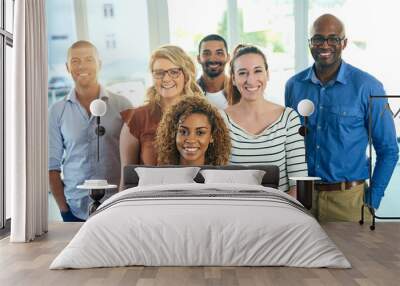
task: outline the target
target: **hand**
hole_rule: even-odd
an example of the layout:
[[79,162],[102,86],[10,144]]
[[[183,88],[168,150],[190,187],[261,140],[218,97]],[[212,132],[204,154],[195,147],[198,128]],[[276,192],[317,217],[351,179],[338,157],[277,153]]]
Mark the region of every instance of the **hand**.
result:
[[371,208],[375,210],[379,208],[380,203],[380,199],[378,200],[375,199],[377,198],[374,198],[372,193],[370,187],[366,187],[364,193],[365,193],[364,198],[364,203],[370,208]]
[[71,210],[70,209],[68,204],[66,204],[62,207],[60,207],[60,212],[63,213],[67,213]]
[[62,218],[64,222],[68,222],[72,221],[74,216],[73,215],[69,208],[66,211],[62,210],[60,210],[60,213]]
[[64,222],[83,222],[86,220],[83,220],[75,216],[71,211],[68,205],[68,210],[66,212],[60,211],[60,213],[62,217]]

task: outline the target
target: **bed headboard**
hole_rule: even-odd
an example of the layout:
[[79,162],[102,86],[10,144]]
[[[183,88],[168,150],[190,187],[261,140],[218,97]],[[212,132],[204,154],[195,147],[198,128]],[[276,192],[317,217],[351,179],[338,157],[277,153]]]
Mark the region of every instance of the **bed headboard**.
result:
[[[250,166],[234,165],[228,165],[224,166],[199,166],[202,170],[207,169],[237,170],[242,170],[251,169],[262,170],[266,171],[266,172],[262,180],[262,185],[267,187],[278,188],[279,184],[279,167],[272,165],[254,165]],[[188,167],[186,166],[155,166],[133,165],[127,165],[124,169],[124,189],[135,187],[138,185],[139,178],[135,170],[136,167],[159,168],[171,168]],[[200,173],[198,173],[194,180],[199,183],[204,183],[204,179]]]

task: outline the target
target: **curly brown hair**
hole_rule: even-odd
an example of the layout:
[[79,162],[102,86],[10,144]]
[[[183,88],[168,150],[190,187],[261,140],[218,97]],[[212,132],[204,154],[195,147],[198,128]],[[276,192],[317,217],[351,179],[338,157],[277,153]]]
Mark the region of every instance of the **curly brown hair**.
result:
[[228,101],[231,105],[235,104],[239,102],[241,98],[241,94],[237,88],[233,83],[234,79],[235,66],[234,66],[237,59],[242,56],[248,54],[255,54],[260,55],[263,59],[266,71],[268,71],[268,66],[267,62],[266,57],[264,54],[258,47],[246,44],[239,44],[234,50],[233,56],[230,62],[230,76],[227,89],[227,95]]
[[158,156],[158,165],[179,165],[180,159],[180,154],[176,145],[176,138],[179,124],[188,116],[192,114],[204,114],[208,119],[211,126],[211,135],[213,139],[213,143],[209,145],[205,155],[205,165],[226,165],[228,162],[231,149],[231,141],[228,129],[222,117],[216,108],[214,107],[204,98],[196,96],[186,96],[176,104],[171,107],[163,117],[158,127],[156,134],[155,144]]

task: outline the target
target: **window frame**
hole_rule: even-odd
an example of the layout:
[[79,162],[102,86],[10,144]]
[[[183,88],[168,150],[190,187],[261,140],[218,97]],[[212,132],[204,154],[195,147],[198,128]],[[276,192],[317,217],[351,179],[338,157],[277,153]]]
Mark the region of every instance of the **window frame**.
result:
[[[10,230],[10,219],[6,219],[6,200],[5,177],[5,153],[5,126],[6,128],[5,119],[6,86],[5,76],[6,70],[6,50],[7,46],[13,48],[13,34],[6,30],[6,17],[11,15],[6,15],[6,0],[1,0],[0,5],[1,5],[0,38],[0,61],[2,64],[0,68],[0,118],[2,119],[0,123],[0,237],[8,234]],[[14,14],[15,1],[16,0],[12,0],[13,9],[12,10]]]

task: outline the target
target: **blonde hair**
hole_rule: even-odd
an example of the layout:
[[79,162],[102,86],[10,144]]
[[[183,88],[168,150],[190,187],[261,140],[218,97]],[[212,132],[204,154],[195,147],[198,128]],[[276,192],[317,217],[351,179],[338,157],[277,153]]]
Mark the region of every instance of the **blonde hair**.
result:
[[[150,59],[149,66],[150,71],[152,71],[153,66],[156,60],[161,59],[167,59],[182,70],[184,77],[185,82],[183,91],[181,95],[189,96],[198,95],[202,95],[202,91],[196,82],[196,70],[195,65],[191,58],[180,47],[172,45],[164,45],[155,50],[152,54]],[[153,110],[156,106],[161,107],[161,98],[154,85],[148,88],[146,93],[147,97],[147,102]]]
[[213,143],[210,143],[205,155],[205,165],[226,165],[228,162],[231,149],[231,141],[228,129],[222,117],[216,108],[209,103],[204,97],[194,96],[189,96],[184,98],[174,105],[164,115],[158,127],[156,134],[155,144],[157,152],[159,165],[178,165],[181,157],[176,145],[176,137],[180,123],[192,114],[202,114],[206,116],[211,126],[211,136],[213,139]]

